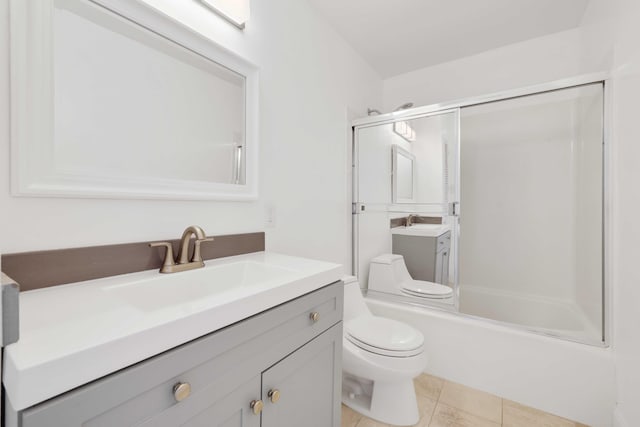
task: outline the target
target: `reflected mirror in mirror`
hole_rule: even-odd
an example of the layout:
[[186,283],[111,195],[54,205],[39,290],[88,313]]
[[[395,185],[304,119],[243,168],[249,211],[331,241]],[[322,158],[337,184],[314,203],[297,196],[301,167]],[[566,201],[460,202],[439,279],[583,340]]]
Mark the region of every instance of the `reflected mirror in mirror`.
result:
[[[27,98],[29,120],[43,119],[41,138],[26,133],[25,141],[15,141],[21,158],[14,161],[18,172],[14,188],[19,195],[46,193],[92,196],[190,198],[254,198],[252,170],[255,166],[256,150],[255,142],[256,71],[254,67],[207,40],[143,5],[119,0],[57,0],[50,2],[27,0],[23,2],[14,1],[16,8],[25,8],[23,25],[31,31],[45,34],[40,47],[51,65],[29,70],[34,80],[45,82],[44,88],[51,96],[50,104],[36,105],[27,86],[21,88],[19,78],[13,93]],[[38,10],[41,15],[52,17],[42,28],[34,29],[34,20]],[[14,27],[18,45],[21,33],[19,21]],[[29,54],[36,56],[38,51],[29,45]],[[122,17],[122,10],[131,12],[132,16]]]
[[[436,208],[440,213],[450,198],[450,193],[455,190],[449,182],[449,176],[453,173],[455,156],[457,148],[457,130],[458,126],[455,112],[434,115],[357,129],[357,136],[359,140],[357,155],[358,163],[358,196],[361,202],[380,205],[397,204],[432,205],[427,208],[431,211]],[[403,129],[411,129],[411,134],[402,132]],[[396,170],[393,165],[399,165]]]
[[392,181],[393,185],[392,189],[393,199],[393,203],[410,203],[414,201],[414,180],[415,170],[414,166],[415,160],[415,156],[409,152],[396,145],[392,146],[392,160],[393,164],[392,171]]

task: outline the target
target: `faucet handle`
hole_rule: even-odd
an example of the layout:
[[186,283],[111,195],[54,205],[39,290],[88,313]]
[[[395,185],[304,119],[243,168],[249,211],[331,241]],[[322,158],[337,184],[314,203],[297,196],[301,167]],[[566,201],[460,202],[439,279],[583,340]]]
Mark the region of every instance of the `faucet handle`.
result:
[[194,252],[191,263],[192,262],[203,262],[201,254],[201,250],[200,247],[201,243],[206,242],[210,242],[214,240],[214,238],[212,237],[206,237],[202,239],[196,239],[194,243]]
[[165,256],[161,270],[162,273],[167,267],[175,266],[175,262],[173,254],[173,248],[171,242],[153,242],[148,244],[150,248],[151,247],[166,247],[166,251]]

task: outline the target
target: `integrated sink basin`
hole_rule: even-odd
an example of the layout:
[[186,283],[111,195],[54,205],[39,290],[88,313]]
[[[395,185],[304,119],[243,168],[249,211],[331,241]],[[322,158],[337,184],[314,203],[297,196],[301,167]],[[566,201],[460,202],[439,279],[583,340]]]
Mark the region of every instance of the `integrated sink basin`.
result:
[[188,271],[177,274],[163,274],[119,284],[103,287],[106,296],[120,300],[123,304],[127,304],[148,312],[170,307],[180,306],[184,304],[197,304],[202,305],[213,304],[218,305],[242,296],[253,290],[257,291],[275,286],[282,281],[294,279],[299,272],[266,262],[258,262],[251,260],[239,260],[234,262],[209,265],[201,269]]
[[441,224],[414,224],[408,227],[405,226],[401,227],[396,227],[391,230],[392,234],[406,235],[411,236],[416,236],[435,237],[439,236],[443,234],[451,229],[449,225]]
[[24,292],[20,296],[20,341],[6,347],[3,363],[4,385],[14,410],[23,409],[222,328],[337,281],[342,277],[342,267],[336,264],[266,252],[250,254],[205,261],[205,268],[171,274],[160,274],[157,270],[146,271]]

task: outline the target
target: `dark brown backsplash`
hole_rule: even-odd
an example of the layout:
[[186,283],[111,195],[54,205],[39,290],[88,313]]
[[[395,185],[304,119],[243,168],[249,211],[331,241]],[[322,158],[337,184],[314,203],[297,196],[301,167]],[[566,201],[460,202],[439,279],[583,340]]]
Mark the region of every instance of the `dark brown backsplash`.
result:
[[[25,291],[64,284],[159,268],[163,263],[165,248],[150,248],[147,242],[134,243],[19,253],[2,255],[1,260],[2,271],[18,283],[21,291]],[[202,256],[205,260],[262,251],[265,249],[265,233],[253,233],[215,236],[213,242],[203,243],[201,247]],[[174,255],[178,253],[179,239],[171,240],[174,250]]]
[[[442,217],[417,216],[413,218],[413,224],[442,224]],[[395,218],[390,220],[390,228],[400,227],[402,226],[406,226],[407,217],[400,218]]]

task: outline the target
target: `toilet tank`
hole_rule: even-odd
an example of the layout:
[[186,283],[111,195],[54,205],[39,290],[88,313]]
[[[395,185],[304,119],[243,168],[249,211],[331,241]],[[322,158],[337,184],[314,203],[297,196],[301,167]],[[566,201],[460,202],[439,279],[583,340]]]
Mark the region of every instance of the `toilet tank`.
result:
[[343,321],[346,322],[351,319],[365,315],[372,315],[364,300],[360,286],[360,285],[356,277],[352,276],[347,276],[342,279],[344,283],[344,310]]
[[396,287],[397,283],[396,271],[397,269],[396,265],[399,263],[403,265],[404,263],[402,255],[392,254],[385,254],[374,258],[370,261],[369,272],[368,289],[383,292],[393,292]]

